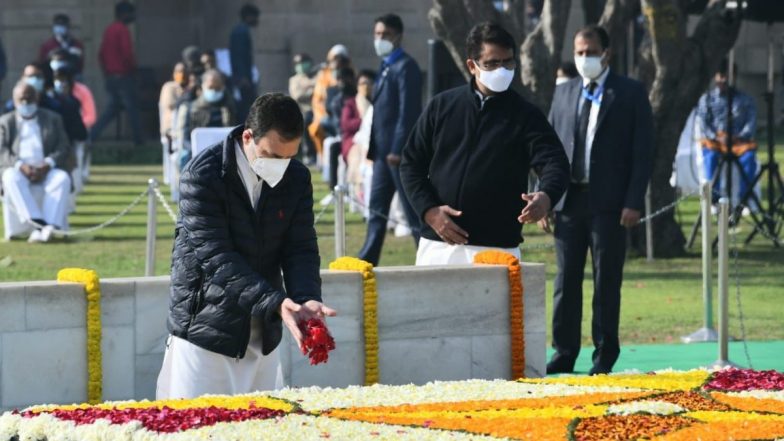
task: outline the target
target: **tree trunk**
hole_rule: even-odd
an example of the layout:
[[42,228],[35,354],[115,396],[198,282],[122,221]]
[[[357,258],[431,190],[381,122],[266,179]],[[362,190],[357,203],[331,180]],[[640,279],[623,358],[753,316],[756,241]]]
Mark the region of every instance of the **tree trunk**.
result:
[[[582,7],[584,15],[584,24],[594,24],[598,23],[600,19],[602,14],[602,10],[599,4],[598,0],[582,0]],[[608,3],[612,1],[613,0],[608,0]]]
[[568,16],[562,12],[570,10],[571,0],[545,0],[540,22],[526,39],[524,21],[525,13],[524,8],[525,2],[520,1],[512,2],[510,10],[504,13],[497,11],[490,0],[434,0],[434,5],[428,15],[435,34],[444,42],[452,57],[467,79],[470,77],[465,65],[465,40],[471,27],[483,21],[489,21],[499,23],[516,38],[517,42],[523,41],[520,48],[521,81],[514,83],[513,87],[545,113],[549,110],[554,86],[555,72],[559,63]]
[[[687,38],[686,33],[687,18],[679,0],[641,0],[651,39],[651,52],[656,71],[649,97],[653,109],[656,151],[651,185],[652,207],[656,209],[674,201],[675,193],[669,182],[679,138],[689,114],[709,84],[711,76],[736,40],[740,26],[740,20],[724,15],[721,0],[712,0],[699,22],[693,34]],[[670,211],[654,220],[655,255],[665,257],[682,254],[685,239],[681,229],[675,220],[674,212]]]

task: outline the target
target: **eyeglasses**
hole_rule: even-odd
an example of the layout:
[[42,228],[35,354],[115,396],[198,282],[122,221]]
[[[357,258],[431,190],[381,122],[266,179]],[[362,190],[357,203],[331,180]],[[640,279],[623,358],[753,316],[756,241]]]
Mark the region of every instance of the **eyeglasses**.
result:
[[475,64],[481,69],[487,71],[492,71],[497,69],[503,67],[507,69],[512,70],[516,69],[517,65],[517,60],[514,58],[510,58],[505,60],[490,60],[482,62],[474,60]]

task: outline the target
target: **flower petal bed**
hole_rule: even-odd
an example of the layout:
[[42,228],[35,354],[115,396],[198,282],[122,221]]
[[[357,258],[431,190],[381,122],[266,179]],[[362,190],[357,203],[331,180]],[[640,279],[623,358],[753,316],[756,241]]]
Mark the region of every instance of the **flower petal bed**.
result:
[[730,369],[712,372],[704,370],[614,374],[590,377],[572,376],[512,381],[486,380],[435,382],[420,386],[354,386],[342,389],[309,387],[235,396],[205,396],[197,399],[37,406],[0,415],[0,441],[64,441],[305,440],[490,440],[494,439],[567,440],[644,439],[669,440],[784,439],[784,385],[779,372]]

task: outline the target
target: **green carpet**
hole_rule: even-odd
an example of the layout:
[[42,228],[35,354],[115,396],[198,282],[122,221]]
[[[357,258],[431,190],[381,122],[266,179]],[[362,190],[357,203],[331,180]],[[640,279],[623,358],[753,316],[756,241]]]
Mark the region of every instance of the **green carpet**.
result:
[[[620,357],[614,368],[616,372],[635,369],[644,372],[669,368],[684,370],[712,365],[718,359],[718,343],[696,343],[690,344],[634,345],[622,346]],[[759,370],[768,370],[773,369],[784,373],[784,341],[757,341],[748,343],[748,348],[753,368]],[[744,368],[748,366],[742,342],[730,342],[729,347],[729,357],[730,361]],[[575,368],[576,373],[587,373],[591,366],[591,355],[594,347],[583,347],[578,358]],[[548,361],[554,350],[548,348],[547,354]]]

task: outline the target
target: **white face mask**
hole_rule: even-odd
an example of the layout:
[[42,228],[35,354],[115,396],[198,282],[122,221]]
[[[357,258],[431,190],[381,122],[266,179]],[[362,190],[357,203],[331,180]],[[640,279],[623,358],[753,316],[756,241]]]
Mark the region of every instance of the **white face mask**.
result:
[[391,53],[394,49],[394,44],[388,40],[382,39],[374,39],[374,46],[376,53],[379,57],[385,57]]
[[265,182],[271,187],[273,188],[281,181],[290,162],[289,158],[285,159],[277,158],[267,158],[257,157],[251,165],[254,172]]
[[582,77],[589,80],[594,80],[599,77],[604,69],[602,65],[602,56],[575,56],[574,59],[577,70]]
[[480,82],[489,89],[494,92],[499,93],[506,91],[514,78],[515,71],[502,67],[500,67],[492,71],[487,71],[478,68],[479,72],[478,82]]

